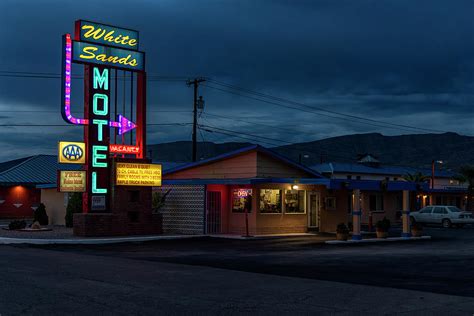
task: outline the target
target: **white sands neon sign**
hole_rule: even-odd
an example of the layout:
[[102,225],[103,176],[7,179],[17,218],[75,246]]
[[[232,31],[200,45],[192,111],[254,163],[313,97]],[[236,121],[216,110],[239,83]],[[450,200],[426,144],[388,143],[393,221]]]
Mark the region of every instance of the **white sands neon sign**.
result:
[[[67,123],[79,125],[88,125],[90,120],[83,118],[78,118],[74,117],[71,113],[71,85],[72,63],[72,40],[70,34],[66,34],[64,37],[64,60],[62,76],[63,91],[62,95],[63,99],[62,106],[62,114],[63,118]],[[135,128],[136,128],[136,124],[120,114],[118,117],[118,121],[108,121],[107,123],[110,127],[119,128],[118,134],[121,135]]]

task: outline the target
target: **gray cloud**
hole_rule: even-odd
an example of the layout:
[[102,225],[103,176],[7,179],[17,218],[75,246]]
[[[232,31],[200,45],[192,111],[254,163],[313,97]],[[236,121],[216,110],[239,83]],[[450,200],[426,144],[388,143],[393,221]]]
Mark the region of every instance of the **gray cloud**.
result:
[[[5,0],[0,2],[0,36],[5,44],[0,51],[0,70],[60,73],[60,40],[63,33],[72,32],[74,19],[83,18],[140,30],[141,48],[147,52],[148,72],[155,75],[204,76],[310,105],[385,121],[474,135],[474,51],[472,14],[474,2],[467,0],[444,1],[440,0],[393,0],[243,1],[116,1],[23,1]],[[353,133],[378,132],[391,135],[410,132],[406,130],[379,127],[297,111],[202,87],[201,92],[206,100],[206,112],[277,126],[276,128],[236,121],[206,118],[208,124],[287,141],[309,141],[319,138]],[[59,113],[59,80],[0,77],[0,110],[58,111],[54,113],[6,113],[0,117],[0,123],[42,121],[53,124],[62,123]],[[64,129],[32,129],[26,133],[21,129],[0,128],[4,145],[11,149],[0,154],[0,161],[29,153],[54,151],[55,141],[62,137],[81,137],[81,130],[64,135]],[[148,84],[149,110],[191,111],[192,90],[182,82],[153,81]],[[149,143],[190,139],[190,126],[159,127],[149,126]],[[149,121],[155,123],[191,122],[190,113],[157,113],[149,114]],[[81,104],[82,80],[74,80],[74,104]],[[228,136],[204,133],[204,138],[218,141],[239,140]],[[73,69],[80,74],[80,66]]]

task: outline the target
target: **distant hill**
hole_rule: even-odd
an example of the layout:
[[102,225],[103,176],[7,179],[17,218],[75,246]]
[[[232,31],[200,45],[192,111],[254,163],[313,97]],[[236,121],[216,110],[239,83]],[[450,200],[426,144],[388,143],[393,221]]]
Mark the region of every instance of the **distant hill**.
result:
[[[318,164],[320,161],[355,162],[358,154],[370,153],[376,156],[383,164],[419,167],[429,167],[432,160],[443,160],[445,168],[457,169],[462,164],[474,164],[474,137],[459,135],[455,133],[433,134],[420,134],[393,136],[386,136],[376,133],[358,134],[335,137],[309,142],[299,143],[271,148],[277,152],[298,162],[300,153],[302,157],[302,162],[306,165]],[[180,161],[184,162],[191,161],[191,142],[186,141],[149,145],[147,150],[152,150],[153,159],[165,161]],[[218,144],[210,142],[198,143],[198,158],[207,158],[250,145],[249,143],[239,143],[231,142]]]

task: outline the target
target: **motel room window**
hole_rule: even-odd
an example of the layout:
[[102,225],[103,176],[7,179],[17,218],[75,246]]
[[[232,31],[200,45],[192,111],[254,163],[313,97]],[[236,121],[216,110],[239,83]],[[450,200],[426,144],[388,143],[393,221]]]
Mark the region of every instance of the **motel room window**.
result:
[[237,213],[244,213],[246,208],[247,208],[247,212],[250,213],[252,208],[252,189],[244,189],[240,188],[238,189],[233,189],[232,194],[232,212]]
[[301,213],[305,214],[305,191],[303,190],[286,190],[285,193],[285,213],[294,214]]
[[282,211],[281,202],[281,190],[269,189],[261,189],[260,192],[260,213],[267,213],[271,214],[274,213],[274,214],[283,212]]
[[372,211],[382,211],[384,210],[383,195],[381,194],[371,194],[369,197],[369,210]]

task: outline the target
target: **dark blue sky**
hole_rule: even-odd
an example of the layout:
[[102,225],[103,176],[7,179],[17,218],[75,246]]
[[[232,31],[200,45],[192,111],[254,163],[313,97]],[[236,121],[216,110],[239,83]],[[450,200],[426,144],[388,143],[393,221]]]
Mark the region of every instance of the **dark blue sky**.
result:
[[[222,82],[329,110],[400,124],[470,135],[474,135],[474,1],[464,0],[441,1],[437,0],[259,1],[170,1],[36,1],[2,0],[0,4],[0,71],[60,73],[61,63],[61,35],[72,31],[75,19],[86,19],[140,30],[140,49],[147,52],[147,73],[157,76],[206,76]],[[405,129],[376,126],[273,105],[227,93],[208,87],[202,87],[201,92],[207,103],[200,123],[291,142],[309,141],[327,137],[355,133],[378,132],[388,135],[416,133]],[[63,124],[59,111],[60,81],[55,79],[0,77],[0,124],[33,123]],[[0,127],[1,143],[0,161],[29,154],[54,153],[57,140],[81,140],[83,131],[77,127],[46,127],[42,128]],[[191,110],[192,90],[181,81],[153,81],[148,84],[149,121],[156,123],[191,122],[191,112],[174,112]],[[190,139],[191,126],[149,127],[149,143]],[[204,139],[218,142],[243,140],[228,136],[203,132]],[[5,112],[14,110],[43,112]],[[251,124],[243,121],[263,123],[263,125]],[[237,118],[232,120],[212,115]]]

